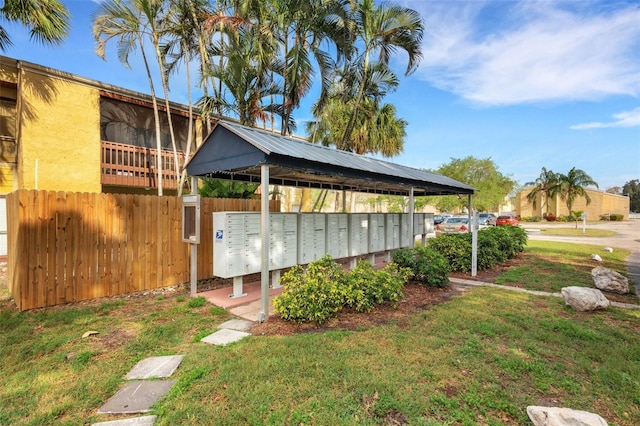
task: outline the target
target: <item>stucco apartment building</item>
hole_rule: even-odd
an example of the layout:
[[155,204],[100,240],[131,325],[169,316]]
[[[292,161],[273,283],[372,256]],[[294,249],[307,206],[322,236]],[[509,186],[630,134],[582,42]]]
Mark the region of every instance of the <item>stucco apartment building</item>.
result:
[[[157,194],[157,186],[155,168],[156,144],[152,103],[150,96],[16,59],[0,56],[0,196],[18,189],[33,189],[63,191]],[[164,102],[159,99],[161,124],[164,194],[176,193],[177,182]],[[188,127],[188,111],[187,106],[171,103],[172,121],[180,155],[186,150]],[[203,139],[201,121],[196,116],[193,152]]]
[[[585,197],[577,197],[572,206],[572,211],[581,211],[587,214],[587,220],[599,220],[603,215],[618,214],[623,216],[624,220],[629,219],[630,205],[630,201],[628,197],[609,193],[593,189],[585,189],[591,200],[591,204],[587,205]],[[533,188],[527,188],[517,194],[515,202],[517,214],[524,218],[533,216],[542,217],[544,213],[548,212],[556,216],[566,216],[570,214],[565,201],[559,195],[549,200],[549,206],[547,207],[543,196],[539,193],[536,202],[536,207],[534,210],[533,203],[526,198]]]
[[[18,189],[31,189],[72,192],[157,194],[156,149],[155,126],[151,96],[16,59],[0,56],[0,257],[6,254],[6,210],[3,196]],[[163,194],[168,195],[177,194],[177,177],[164,101],[159,99],[161,127],[163,176]],[[171,103],[172,120],[179,154],[179,164],[183,165],[188,133],[188,106]],[[204,136],[202,123],[198,116],[194,116],[194,140],[192,151],[201,144]]]

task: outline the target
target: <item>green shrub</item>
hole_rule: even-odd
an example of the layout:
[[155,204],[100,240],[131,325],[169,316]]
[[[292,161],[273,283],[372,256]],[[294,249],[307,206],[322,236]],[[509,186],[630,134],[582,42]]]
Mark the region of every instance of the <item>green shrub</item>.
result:
[[609,216],[611,221],[623,221],[624,217],[622,214],[610,214]]
[[372,264],[366,261],[359,261],[354,269],[348,274],[345,287],[343,291],[344,299],[344,305],[352,308],[359,312],[370,312],[375,305],[390,302],[395,308],[398,302],[403,295],[402,289],[411,272],[408,268],[402,268],[395,264],[390,264],[381,270],[375,270]]
[[359,261],[352,272],[347,272],[328,255],[311,263],[305,269],[300,266],[293,267],[281,277],[281,282],[284,288],[283,292],[274,299],[274,311],[286,320],[299,322],[312,321],[321,323],[332,317],[346,305],[360,312],[370,312],[376,304],[390,303],[395,307],[402,296],[402,289],[410,274],[410,270],[391,263],[381,270],[375,270],[369,262]]
[[283,319],[297,322],[314,321],[320,324],[335,315],[343,306],[345,282],[347,273],[340,265],[333,261],[331,257],[328,255],[309,264],[306,269],[299,265],[292,268],[281,276],[281,283],[284,288],[283,292],[273,300],[274,309]]
[[400,249],[392,252],[392,261],[400,267],[409,269],[414,279],[423,283],[428,287],[439,288],[443,288],[447,286],[449,282],[448,276],[451,271],[451,267],[448,260],[440,252],[428,247],[418,247],[411,249]]
[[194,308],[201,307],[206,305],[207,301],[203,296],[196,296],[198,297],[194,297],[190,298],[187,304],[189,308]]
[[521,221],[526,222],[540,222],[540,220],[541,220],[539,216],[526,216],[521,218]]
[[[478,253],[477,264],[478,270],[489,269],[514,257],[523,250],[527,240],[526,230],[517,226],[497,226],[478,231]],[[467,273],[471,271],[472,247],[472,233],[462,234],[443,234],[429,240],[428,246],[442,254],[448,260],[452,271]]]
[[429,239],[427,247],[434,249],[445,257],[450,265],[451,271],[462,272],[469,272],[471,269],[471,262],[472,242],[470,233],[464,233],[462,234],[442,234],[434,238]]

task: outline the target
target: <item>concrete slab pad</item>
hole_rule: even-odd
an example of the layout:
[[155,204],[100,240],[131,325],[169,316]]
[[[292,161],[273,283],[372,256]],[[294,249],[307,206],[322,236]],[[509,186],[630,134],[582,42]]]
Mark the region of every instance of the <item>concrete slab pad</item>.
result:
[[170,377],[180,364],[183,358],[183,355],[174,355],[170,356],[148,357],[138,362],[133,368],[124,378],[128,380],[134,380],[154,378],[165,378]]
[[217,327],[223,329],[228,329],[247,332],[252,328],[254,322],[246,320],[238,319],[232,319],[227,321]]
[[245,337],[250,336],[250,334],[245,332],[235,330],[227,329],[221,329],[216,332],[200,340],[203,341],[202,342],[215,345],[224,345],[238,341]]
[[154,426],[157,416],[153,415],[151,416],[145,416],[126,419],[117,420],[95,423],[90,426]]
[[156,381],[133,381],[129,382],[100,408],[98,410],[98,414],[128,414],[147,413],[152,405],[167,394],[174,385],[176,381],[161,380]]

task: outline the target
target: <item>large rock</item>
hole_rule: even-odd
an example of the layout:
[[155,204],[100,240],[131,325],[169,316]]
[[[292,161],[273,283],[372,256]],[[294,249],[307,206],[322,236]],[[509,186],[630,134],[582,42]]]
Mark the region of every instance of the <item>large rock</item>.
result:
[[599,289],[605,291],[614,292],[620,294],[629,294],[629,283],[627,278],[617,272],[601,266],[598,266],[592,269],[591,273],[595,286]]
[[578,311],[590,311],[600,309],[604,309],[608,307],[610,303],[608,299],[604,296],[600,290],[591,288],[573,286],[565,287],[560,290],[566,304]]
[[608,426],[607,422],[599,415],[584,411],[574,410],[567,408],[550,407],[532,406],[528,406],[526,410],[529,417],[535,426]]

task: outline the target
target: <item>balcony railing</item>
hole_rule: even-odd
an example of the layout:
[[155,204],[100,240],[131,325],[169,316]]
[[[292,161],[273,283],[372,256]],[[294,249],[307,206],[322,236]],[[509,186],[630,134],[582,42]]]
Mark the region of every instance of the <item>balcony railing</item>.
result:
[[[106,141],[102,141],[101,168],[101,184],[106,185],[114,185],[153,188],[157,187],[156,157],[158,152],[154,149],[128,145]],[[162,187],[168,189],[176,189],[179,177],[175,170],[173,152],[168,150],[162,150],[161,156],[162,172]],[[177,154],[181,166],[184,162],[184,156],[181,152]]]

